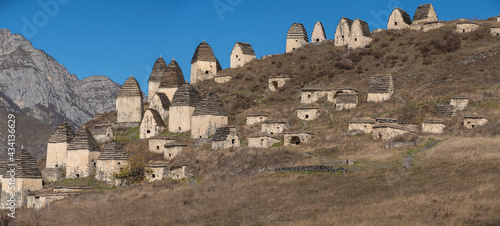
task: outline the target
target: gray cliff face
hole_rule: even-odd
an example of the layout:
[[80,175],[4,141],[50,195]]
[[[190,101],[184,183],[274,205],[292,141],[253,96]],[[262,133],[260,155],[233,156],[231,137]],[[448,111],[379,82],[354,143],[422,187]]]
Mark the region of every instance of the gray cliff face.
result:
[[11,33],[6,29],[0,29],[0,92],[4,94],[27,115],[49,124],[56,126],[63,121],[68,121],[74,126],[80,126],[92,118],[94,114],[107,112],[115,109],[115,99],[119,90],[120,86],[104,76],[93,76],[80,80],[74,75],[69,73],[65,67],[41,50],[34,49],[30,42],[20,35]]

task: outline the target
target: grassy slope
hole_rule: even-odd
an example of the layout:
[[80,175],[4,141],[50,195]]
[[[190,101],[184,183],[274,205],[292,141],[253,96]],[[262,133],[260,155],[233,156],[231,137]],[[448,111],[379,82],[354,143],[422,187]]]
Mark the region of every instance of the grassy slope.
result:
[[[488,36],[487,29],[493,22],[484,21],[484,29],[469,34],[459,35],[452,34],[453,22],[441,29],[425,33],[409,31],[388,31],[375,35],[375,40],[369,48],[351,51],[328,44],[303,48],[291,53],[252,62],[243,68],[226,69],[222,73],[239,75],[229,83],[221,85],[209,80],[196,86],[204,94],[211,86],[221,96],[231,116],[231,123],[236,125],[244,142],[248,134],[258,131],[258,126],[244,126],[246,113],[267,110],[276,118],[286,118],[294,129],[306,129],[316,133],[310,143],[294,148],[274,147],[263,151],[244,147],[232,150],[213,151],[206,149],[185,151],[171,163],[186,164],[196,174],[197,184],[190,181],[168,181],[79,196],[73,200],[63,200],[52,205],[49,211],[21,210],[18,216],[20,223],[63,224],[122,224],[206,223],[223,224],[295,223],[316,225],[328,223],[343,224],[398,224],[412,222],[419,224],[500,224],[499,156],[500,76],[500,39]],[[417,154],[414,159],[416,167],[402,170],[401,161],[409,148],[384,149],[382,141],[372,141],[368,135],[350,137],[340,135],[346,130],[348,120],[357,117],[392,117],[416,123],[433,116],[434,104],[447,103],[451,96],[471,96],[470,107],[447,121],[448,126],[444,135],[432,137],[443,141],[430,150]],[[350,111],[334,112],[330,103],[320,102],[322,115],[318,120],[307,122],[296,119],[295,110],[300,104],[300,89],[307,85],[344,86],[357,89],[361,94],[359,107]],[[313,173],[274,174],[269,169],[280,166],[318,164],[333,159],[355,159],[360,161],[355,167],[361,170],[343,174]],[[398,97],[384,103],[365,103],[370,75],[392,73]],[[460,127],[461,115],[479,113],[490,117],[489,125],[471,131]],[[293,76],[291,81],[276,93],[266,93],[267,78],[285,74]],[[127,150],[146,148],[139,140],[127,145]],[[463,65],[457,62],[483,55],[475,62]]]

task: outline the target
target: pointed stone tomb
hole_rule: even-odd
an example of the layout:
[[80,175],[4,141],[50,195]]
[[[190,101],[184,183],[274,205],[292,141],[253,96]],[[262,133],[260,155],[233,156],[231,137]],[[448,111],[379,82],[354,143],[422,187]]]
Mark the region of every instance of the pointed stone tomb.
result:
[[159,92],[164,94],[170,99],[168,100],[172,100],[174,94],[175,94],[176,90],[184,84],[184,78],[183,73],[180,67],[174,58],[169,64],[159,86]]
[[351,29],[351,37],[349,45],[349,48],[363,48],[370,44],[372,40],[369,27],[367,23],[365,21],[358,19],[356,19],[353,23]]
[[167,67],[166,63],[162,57],[160,56],[156,61],[154,65],[149,79],[148,96],[148,101],[151,101],[153,94],[159,91],[159,87],[162,79],[166,73]]
[[49,139],[47,145],[46,168],[55,168],[64,167],[66,164],[67,152],[68,144],[74,139],[75,133],[68,123],[64,122],[58,126]]
[[211,145],[213,150],[225,149],[235,147],[240,147],[240,142],[239,138],[238,133],[235,127],[222,127],[217,129],[212,140],[212,144]]
[[235,68],[243,66],[256,58],[255,53],[251,45],[247,43],[237,42],[236,43],[233,48],[232,51],[230,58],[230,66],[231,68]]
[[143,97],[138,83],[134,77],[130,76],[125,82],[120,91],[117,97],[116,103],[117,115],[117,123],[137,123],[141,122],[142,118],[143,108]]
[[193,113],[191,131],[191,138],[207,138],[215,133],[218,128],[228,125],[228,116],[225,110],[224,104],[216,95],[213,91],[209,91],[201,100]]
[[326,37],[324,28],[321,22],[319,21],[315,24],[311,37],[311,43],[320,42],[326,40]]
[[293,51],[301,47],[309,42],[308,40],[308,36],[305,28],[303,24],[299,23],[293,23],[289,29],[287,35],[286,49],[286,53],[288,53]]
[[437,22],[438,20],[438,18],[433,6],[430,2],[429,4],[420,5],[416,10],[413,19],[413,23],[416,24],[421,24],[429,22]]
[[139,138],[142,139],[147,139],[154,136],[158,136],[162,131],[166,129],[166,127],[159,113],[155,110],[150,108],[151,109],[147,109],[144,115],[143,119],[141,123],[140,128]]
[[[25,150],[23,148],[16,150],[14,156],[14,161],[8,163],[7,169],[3,175],[2,182],[1,203],[2,209],[5,209],[14,206],[18,208],[26,206],[28,195],[31,192],[42,189],[43,182],[42,181],[42,176],[38,168],[36,160]],[[13,176],[11,170],[8,168],[15,168],[15,173]],[[16,181],[12,181],[11,177],[14,177]],[[10,195],[14,193],[14,197]]]
[[107,183],[117,184],[114,175],[120,172],[120,170],[128,165],[129,156],[122,145],[120,145],[117,141],[113,141],[106,145],[97,160],[96,169],[96,174],[95,176],[97,180],[102,181],[109,182]]
[[407,12],[399,8],[395,8],[392,13],[388,20],[387,29],[390,30],[394,30],[409,29],[412,22],[411,18]]
[[334,39],[335,46],[347,46],[350,42],[351,29],[353,22],[353,21],[347,18],[343,17],[339,22],[336,29],[335,36],[335,41]]
[[85,177],[89,176],[96,166],[96,162],[98,157],[101,152],[100,148],[93,136],[85,127],[82,127],[77,133],[75,137],[72,142],[68,146],[68,151],[66,167],[66,178],[72,178]]
[[194,84],[200,81],[211,79],[222,69],[217,59],[214,55],[212,48],[204,40],[196,49],[191,62],[191,83]]
[[166,121],[169,114],[170,100],[164,93],[155,93],[150,103],[149,108],[156,110],[160,115],[163,121]]
[[191,118],[195,109],[201,98],[201,97],[197,90],[190,85],[191,84],[186,83],[176,91],[170,105],[169,112],[169,117],[168,128],[170,132],[186,132],[191,130]]

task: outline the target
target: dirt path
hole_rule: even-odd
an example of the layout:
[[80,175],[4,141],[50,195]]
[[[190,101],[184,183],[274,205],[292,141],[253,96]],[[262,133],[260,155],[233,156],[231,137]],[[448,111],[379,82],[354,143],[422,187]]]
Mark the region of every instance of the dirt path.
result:
[[413,166],[413,156],[419,153],[427,150],[431,148],[439,142],[441,141],[439,140],[435,140],[433,141],[432,141],[428,144],[423,147],[418,151],[405,156],[402,164],[403,168],[408,168]]

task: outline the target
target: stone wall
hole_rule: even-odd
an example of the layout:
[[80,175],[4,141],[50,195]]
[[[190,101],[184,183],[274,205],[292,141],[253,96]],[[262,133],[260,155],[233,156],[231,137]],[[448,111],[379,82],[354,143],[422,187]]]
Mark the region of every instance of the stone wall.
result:
[[299,119],[308,121],[317,119],[320,115],[319,110],[319,108],[299,108],[297,111],[297,116]]
[[170,111],[169,115],[169,123],[168,128],[170,132],[175,132],[177,133],[182,132],[186,132],[190,130],[191,130],[191,120],[193,113],[195,109],[194,107],[186,106],[171,106],[169,110]]
[[372,139],[376,140],[378,139],[389,140],[397,136],[410,133],[410,131],[408,130],[395,128],[389,127],[374,127],[372,133]]
[[334,167],[322,165],[316,165],[312,166],[306,166],[288,167],[276,168],[275,171],[275,173],[287,172],[346,172],[349,170],[347,169]]
[[155,93],[160,92],[159,89],[159,85],[160,87],[161,80],[153,81],[150,80],[149,82],[148,89],[148,101],[151,102],[153,97]]
[[323,25],[322,24],[319,20],[315,25],[311,36],[311,43],[321,42],[326,40],[326,37]]
[[166,139],[154,138],[150,138],[149,140],[148,138],[148,143],[149,151],[156,153],[163,154],[164,154],[166,149],[165,146],[165,145],[174,143],[176,141],[173,139]]
[[277,134],[281,134],[287,127],[286,122],[263,122],[262,125],[260,132],[263,133],[272,134],[270,135]]
[[[10,177],[5,177],[7,178],[2,178],[2,189],[0,201],[2,209],[10,208],[13,204],[17,208],[25,207],[27,205],[29,192],[36,191],[42,189],[42,183],[43,185],[42,179],[28,178],[15,178],[15,183],[13,187],[12,184],[9,184]],[[15,193],[14,197],[15,201],[9,201],[11,193]]]
[[[167,106],[166,109],[163,105],[159,95],[157,94],[156,93],[150,102],[149,108],[150,108],[158,112],[163,120],[164,120],[165,122],[169,115],[169,109]],[[169,101],[171,100],[169,97]],[[175,94],[175,91],[174,92]]]
[[488,122],[488,119],[486,118],[475,117],[473,118],[464,117],[464,121],[463,125],[468,129],[472,129],[473,128],[484,125]]
[[97,180],[106,182],[114,185],[118,183],[116,183],[114,175],[120,172],[120,169],[125,167],[129,165],[127,160],[98,160],[96,164],[96,170],[95,177]]
[[90,152],[87,148],[82,150],[68,150],[66,169],[66,178],[88,177],[94,169],[94,164],[96,164],[98,156],[99,156],[100,152]]
[[164,159],[167,160],[173,159],[175,157],[181,153],[184,148],[188,146],[189,145],[181,144],[166,144],[165,147],[163,154],[164,154]]
[[104,143],[109,141],[113,139],[114,135],[111,128],[111,125],[110,125],[106,128],[104,128],[105,132],[105,133],[100,134],[102,133],[94,134],[93,132],[93,135],[95,139],[98,143]]
[[143,110],[142,99],[140,96],[134,97],[126,96],[124,97],[118,97],[116,101],[117,117],[117,121],[118,123],[125,122],[141,122],[142,118]]
[[168,97],[169,101],[172,101],[174,95],[178,88],[160,88],[158,92],[163,93]]
[[42,194],[36,195],[38,194],[32,194],[28,195],[27,200],[27,208],[32,208],[36,210],[38,210],[49,206],[49,204],[55,201],[64,199],[65,198],[72,195],[79,195],[75,193],[51,193],[49,194]]
[[404,11],[398,8],[396,8],[392,13],[388,20],[387,29],[390,30],[394,30],[409,29],[411,24],[411,19],[408,14]]
[[267,136],[259,136],[257,137],[249,137],[248,141],[248,145],[249,147],[260,148],[267,148],[273,145],[273,144],[281,142],[281,140],[280,139]]
[[424,121],[422,124],[421,132],[425,133],[429,133],[442,134],[446,125],[442,122]]
[[191,65],[191,84],[196,84],[197,82],[206,80],[213,79],[215,75],[219,72],[219,69],[216,62],[204,61],[197,61]]
[[285,133],[283,136],[284,142],[284,146],[295,146],[304,143],[306,143],[311,139],[312,135],[311,133],[305,132],[298,132],[294,133]]
[[244,54],[242,50],[239,46],[235,46],[232,51],[231,55],[230,56],[230,68],[236,68],[241,67],[248,63],[256,58],[256,56],[254,55],[248,54]]
[[46,168],[42,170],[42,174],[43,180],[48,181],[58,181],[64,178],[65,172],[65,168]]
[[390,99],[392,95],[391,93],[368,93],[367,102],[384,102]]
[[275,78],[270,78],[268,81],[268,86],[270,91],[273,92],[277,90],[277,89],[282,87],[291,79],[288,77],[277,77]]
[[427,32],[431,30],[437,29],[445,25],[445,22],[439,21],[438,22],[434,22],[424,23],[422,29],[423,32]]
[[500,37],[500,27],[492,27],[490,30],[490,34],[494,36]]
[[370,44],[373,40],[370,36],[370,32],[367,23],[358,19],[357,19],[353,22],[351,30],[351,36],[349,44],[348,43],[349,48],[363,48]]
[[302,90],[301,93],[301,104],[311,104],[316,102],[321,98],[326,96],[327,95],[327,91],[325,90]]
[[160,116],[155,116],[152,109],[149,109],[145,114],[139,129],[139,135],[140,139],[147,139],[154,136],[158,136],[162,131],[166,129],[163,123],[161,118],[155,118],[158,117],[162,117]]
[[465,109],[467,106],[469,102],[469,98],[463,97],[455,97],[450,99],[450,105],[456,107],[454,108],[458,111],[461,111]]
[[263,121],[267,120],[268,116],[269,115],[247,115],[246,125],[247,123],[247,125],[251,125],[263,122]]
[[286,52],[288,53],[293,51],[299,48],[300,48],[308,43],[307,40],[303,39],[287,39],[286,46]]
[[455,33],[468,33],[476,30],[480,28],[480,25],[475,23],[460,23],[456,25]]
[[337,98],[339,94],[356,94],[358,93],[356,90],[347,88],[339,88],[341,89],[336,89],[326,90],[327,100],[327,101],[332,103],[336,103]]
[[342,18],[339,22],[336,29],[335,36],[335,46],[347,46],[349,43],[350,38],[351,26],[353,22],[352,20],[346,18]]
[[68,143],[64,142],[65,143],[47,143],[47,148],[46,167],[49,168],[64,167],[66,164],[67,153],[67,149]]
[[213,135],[214,135],[218,127],[219,128],[225,126],[228,124],[228,117],[226,116],[204,115],[198,115],[196,116],[192,116],[191,137],[192,138],[208,138]]
[[214,81],[218,83],[226,83],[232,80],[233,76],[231,75],[219,75],[214,77]]
[[362,131],[365,133],[372,133],[373,129],[373,127],[375,124],[375,122],[349,122],[348,129],[349,131],[353,130],[357,130]]

